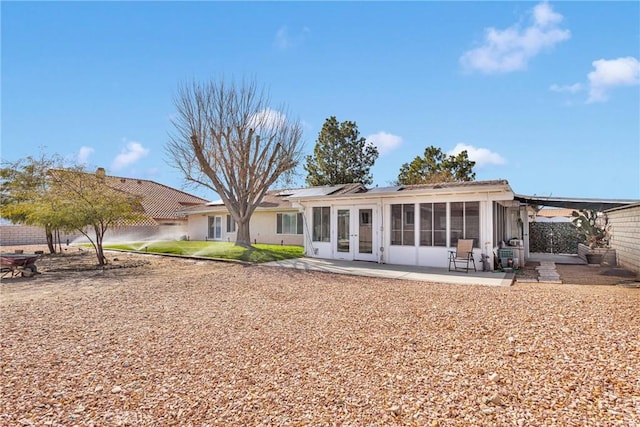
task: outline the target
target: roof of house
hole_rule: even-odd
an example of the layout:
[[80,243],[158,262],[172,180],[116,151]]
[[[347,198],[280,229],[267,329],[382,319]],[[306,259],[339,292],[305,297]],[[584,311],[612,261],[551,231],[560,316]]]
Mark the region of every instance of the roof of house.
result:
[[372,195],[389,197],[410,195],[427,194],[431,193],[435,194],[473,192],[490,189],[495,190],[512,192],[507,180],[489,180],[485,181],[449,182],[430,184],[408,185],[402,185],[383,187],[376,187],[368,189],[358,183],[359,188],[343,192],[335,192],[327,194],[318,193],[312,194],[298,192],[291,195],[290,197],[295,200],[308,199],[306,200],[327,197],[371,197]]
[[[256,210],[272,210],[295,209],[290,198],[295,195],[311,193],[315,192],[325,194],[338,195],[363,191],[367,189],[361,184],[345,184],[347,185],[308,187],[304,188],[282,189],[268,190]],[[179,213],[186,214],[191,214],[226,210],[222,199],[213,201],[182,209]]]
[[155,220],[184,220],[184,214],[180,213],[186,207],[200,205],[207,201],[201,198],[159,183],[149,180],[111,176],[105,175],[106,184],[111,188],[141,197],[141,202],[147,216]]
[[[464,191],[474,191],[483,188],[491,188],[496,187],[503,191],[511,191],[508,182],[504,180],[495,180],[491,181],[452,182],[446,183],[381,187],[367,188],[363,185],[358,183],[288,189],[269,190],[256,210],[270,210],[295,209],[292,203],[293,201],[323,198],[357,197],[386,196],[404,195],[414,193]],[[222,211],[227,211],[222,200],[217,200],[180,210],[184,214],[191,214]]]
[[575,211],[574,209],[562,208],[549,209],[545,208],[540,210],[536,213],[536,216],[540,216],[549,218],[558,217],[571,217],[573,212]]

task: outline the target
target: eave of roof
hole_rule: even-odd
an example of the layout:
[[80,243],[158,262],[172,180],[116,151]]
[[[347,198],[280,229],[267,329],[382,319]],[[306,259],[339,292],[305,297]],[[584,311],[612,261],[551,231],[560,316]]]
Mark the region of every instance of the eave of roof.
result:
[[515,199],[523,203],[541,206],[547,206],[565,208],[577,210],[590,210],[603,211],[640,202],[639,200],[623,199],[608,199],[586,198],[549,197],[539,196],[529,196],[516,194]]

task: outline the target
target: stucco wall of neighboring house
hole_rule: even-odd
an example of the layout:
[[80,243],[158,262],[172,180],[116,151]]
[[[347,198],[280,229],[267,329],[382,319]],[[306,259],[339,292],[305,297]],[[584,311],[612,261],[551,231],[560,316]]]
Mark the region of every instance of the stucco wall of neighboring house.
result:
[[620,266],[640,274],[640,203],[607,211],[611,233],[610,246],[615,249],[618,257],[618,263]]
[[[170,240],[179,239],[187,235],[187,230],[186,223],[175,222],[174,225],[146,226],[134,226],[120,227],[108,229],[104,239],[105,243],[112,241],[164,240]],[[44,228],[19,225],[2,225],[0,228],[0,246],[7,246],[41,244],[46,244],[46,238]],[[67,240],[71,243],[78,242],[87,242],[88,240],[85,236],[80,233],[64,233],[60,232],[60,241],[64,244]],[[93,234],[91,231],[90,235],[93,239]]]

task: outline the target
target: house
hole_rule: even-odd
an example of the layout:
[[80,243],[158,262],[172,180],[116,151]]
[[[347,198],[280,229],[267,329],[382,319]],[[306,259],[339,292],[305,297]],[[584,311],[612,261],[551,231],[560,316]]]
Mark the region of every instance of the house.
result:
[[[252,241],[260,243],[303,245],[307,256],[330,259],[359,260],[393,264],[448,267],[448,251],[455,247],[458,239],[474,239],[474,256],[479,261],[481,252],[488,255],[492,267],[493,253],[500,243],[515,238],[522,241],[527,220],[526,209],[514,200],[514,194],[506,180],[367,188],[360,184],[354,184],[269,191],[251,219],[250,227]],[[235,240],[235,225],[221,200],[183,210],[188,217],[188,234],[191,239],[231,241]]]
[[[156,182],[148,180],[106,175],[105,168],[97,168],[96,175],[104,179],[106,185],[117,190],[140,197],[142,206],[146,217],[134,224],[112,228],[107,231],[105,238],[110,239],[126,239],[134,240],[154,238],[179,238],[187,235],[187,217],[179,212],[190,206],[206,203],[206,200]],[[46,244],[46,238],[44,229],[36,226],[16,225],[0,225],[0,245],[7,245]],[[78,232],[60,235],[62,241],[81,241],[86,239]]]
[[[311,189],[303,189],[299,188],[288,190],[272,190],[267,192],[261,202],[252,215],[250,223],[251,238],[254,243],[292,245],[299,246],[304,246],[305,223],[303,215],[297,206],[294,206],[290,197],[295,193],[303,194]],[[218,200],[181,210],[181,213],[188,217],[188,225],[187,234],[191,240],[206,240],[234,242],[236,238],[236,224],[222,201]],[[336,195],[348,192],[355,188],[364,188],[359,184],[353,184],[333,188]]]
[[178,238],[187,235],[187,217],[180,212],[188,207],[206,203],[206,200],[201,198],[159,183],[149,180],[106,175],[104,168],[98,168],[96,174],[105,179],[105,184],[109,187],[141,198],[141,202],[146,218],[134,224],[114,228],[107,233],[107,237],[129,237],[133,239],[143,239],[151,237]]
[[543,208],[537,211],[530,207],[529,208],[529,222],[541,222],[564,223],[568,223],[572,222],[572,215],[575,210],[573,209],[551,208]]

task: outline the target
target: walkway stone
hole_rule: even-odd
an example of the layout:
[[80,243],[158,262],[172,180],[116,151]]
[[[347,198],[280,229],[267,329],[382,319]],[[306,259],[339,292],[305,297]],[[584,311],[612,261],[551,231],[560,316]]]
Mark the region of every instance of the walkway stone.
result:
[[539,266],[535,268],[538,272],[538,282],[545,283],[561,284],[562,282],[559,274],[556,269],[556,266],[554,262],[546,261],[542,261]]

